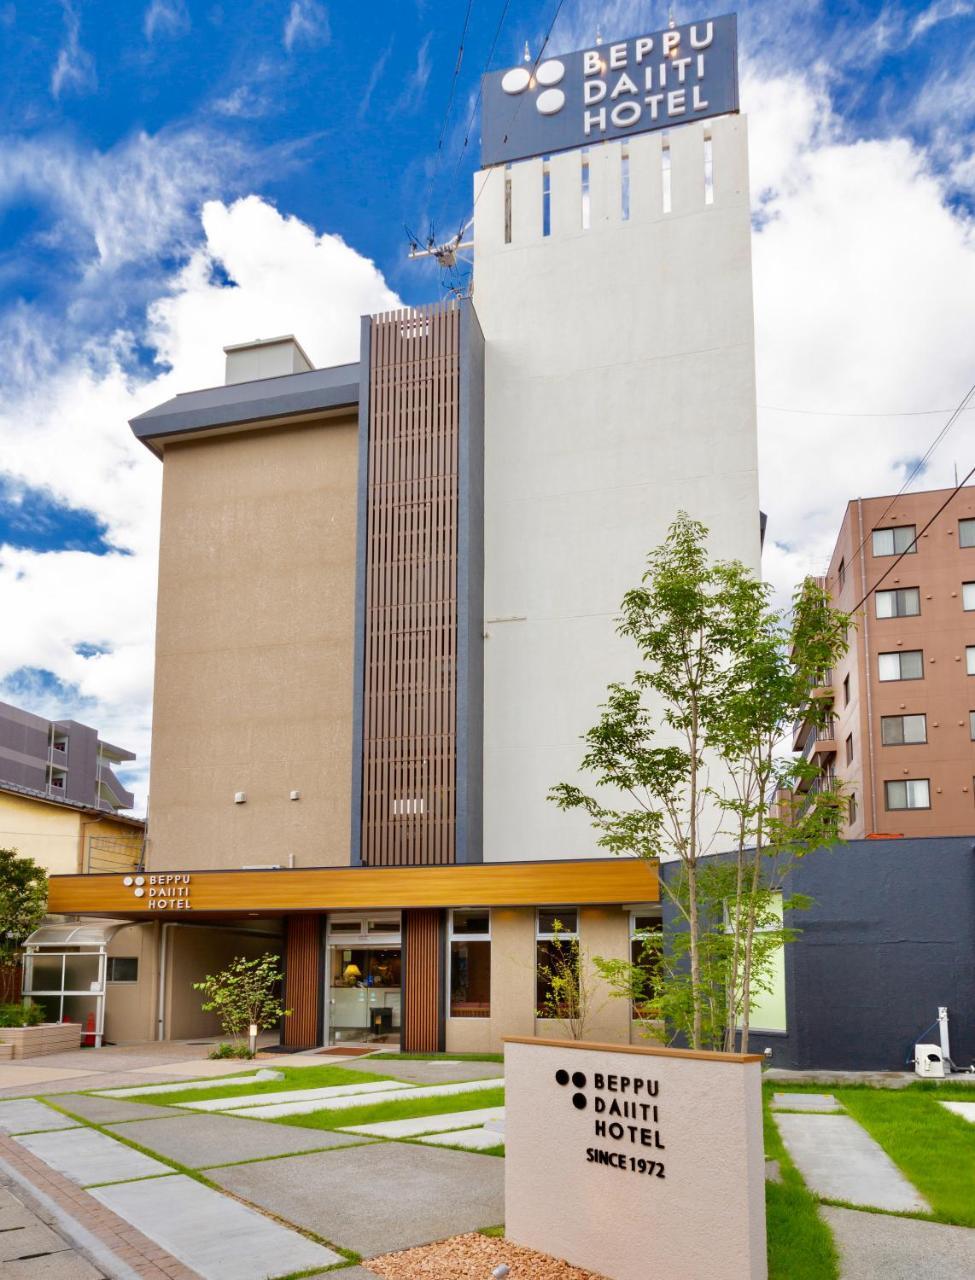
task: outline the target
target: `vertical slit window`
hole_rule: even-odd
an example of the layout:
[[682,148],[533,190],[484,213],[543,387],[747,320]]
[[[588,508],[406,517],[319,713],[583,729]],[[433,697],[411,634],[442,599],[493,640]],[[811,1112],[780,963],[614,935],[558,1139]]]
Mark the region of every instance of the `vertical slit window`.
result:
[[512,188],[511,165],[507,163],[505,167],[504,182],[504,244],[510,244],[512,240]]
[[671,180],[671,150],[668,142],[664,139],[661,152],[662,211],[666,214],[671,212],[672,187]]
[[583,149],[581,168],[581,213],[582,229],[589,229],[590,225],[590,169],[588,149]]
[[630,162],[628,152],[624,149],[621,154],[621,216],[623,221],[628,221],[630,216]]
[[704,189],[705,205],[711,205],[714,201],[713,170],[713,146],[710,135],[705,135],[704,142]]
[[548,156],[543,156],[542,187],[542,232],[544,238],[551,235],[551,175]]

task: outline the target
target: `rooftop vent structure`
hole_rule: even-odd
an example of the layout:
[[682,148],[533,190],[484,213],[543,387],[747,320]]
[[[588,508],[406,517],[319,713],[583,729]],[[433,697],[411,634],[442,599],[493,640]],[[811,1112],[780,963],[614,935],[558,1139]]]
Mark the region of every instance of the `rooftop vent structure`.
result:
[[225,381],[227,385],[262,379],[312,371],[314,367],[301,345],[293,334],[225,346],[226,362]]

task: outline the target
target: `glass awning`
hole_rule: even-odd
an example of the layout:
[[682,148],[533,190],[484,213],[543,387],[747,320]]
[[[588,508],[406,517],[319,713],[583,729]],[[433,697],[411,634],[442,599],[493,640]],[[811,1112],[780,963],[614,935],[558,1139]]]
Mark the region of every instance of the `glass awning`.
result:
[[104,949],[117,932],[129,926],[133,922],[90,918],[82,921],[58,923],[50,922],[43,924],[26,939],[24,947],[51,950],[62,950],[66,948],[82,947],[98,949]]

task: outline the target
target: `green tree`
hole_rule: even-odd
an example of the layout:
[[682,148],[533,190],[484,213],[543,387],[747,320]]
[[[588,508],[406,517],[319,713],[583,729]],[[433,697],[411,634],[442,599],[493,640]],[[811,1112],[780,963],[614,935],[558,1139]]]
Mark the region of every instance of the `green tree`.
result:
[[195,989],[203,992],[202,1011],[215,1013],[224,1034],[231,1038],[235,1046],[242,1046],[247,1040],[249,1026],[256,1025],[260,1031],[272,1028],[284,1017],[290,1016],[290,1011],[285,1009],[279,995],[282,978],[278,957],[270,952],[253,959],[237,957],[226,968],[215,975],[207,975],[202,982],[193,984]]
[[593,958],[581,949],[578,938],[565,932],[560,922],[556,919],[553,936],[545,945],[544,958],[539,957],[536,967],[536,979],[538,990],[536,1017],[556,1021],[572,1040],[584,1040],[594,1011],[595,990]]
[[[738,1009],[743,1010],[745,1044],[756,970],[756,937],[763,905],[763,867],[776,878],[785,874],[784,862],[838,836],[841,796],[836,782],[812,787],[801,807],[779,816],[774,795],[779,787],[790,791],[817,770],[804,760],[780,757],[781,743],[809,699],[810,686],[845,652],[848,618],[833,609],[822,587],[808,581],[797,595],[790,617],[772,608],[769,589],[738,561],[710,561],[704,526],[680,512],[662,545],[651,552],[641,585],[625,594],[617,630],[636,645],[641,664],[629,682],[611,684],[598,721],[584,736],[583,769],[594,775],[598,796],[566,782],[555,786],[549,796],[562,808],[584,808],[599,833],[599,845],[616,853],[678,862],[677,874],[660,882],[684,925],[681,964],[664,966],[658,981],[683,986],[688,1040],[695,1049],[711,1043],[721,1027],[720,1045],[734,1040]],[[702,898],[702,857],[721,850],[719,840],[737,851],[732,899],[720,912]],[[726,978],[719,984],[725,1008],[720,1018],[709,1013],[716,989],[705,969],[725,953]],[[813,724],[826,724],[829,705],[816,704],[810,714]]]
[[9,966],[16,962],[24,942],[43,920],[47,909],[47,872],[30,857],[22,856],[15,849],[0,849],[0,965]]

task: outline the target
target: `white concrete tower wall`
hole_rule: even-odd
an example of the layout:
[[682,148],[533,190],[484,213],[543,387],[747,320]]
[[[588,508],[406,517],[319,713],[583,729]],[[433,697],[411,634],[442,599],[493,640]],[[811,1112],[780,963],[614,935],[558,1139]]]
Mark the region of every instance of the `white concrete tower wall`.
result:
[[[631,676],[636,652],[614,632],[623,592],[640,581],[648,554],[681,508],[709,526],[712,552],[759,570],[760,552],[747,136],[745,117],[728,116],[671,130],[484,171],[475,176],[475,306],[486,340],[485,470],[484,860],[534,860],[599,855],[595,834],[583,813],[563,813],[545,798],[555,782],[577,779],[582,735],[593,722],[609,682]],[[543,235],[543,184],[546,167],[550,182],[550,235]],[[583,163],[589,166],[589,226],[583,227]],[[623,157],[629,172],[629,217],[623,218]],[[506,236],[506,183],[510,183],[510,235]]]

